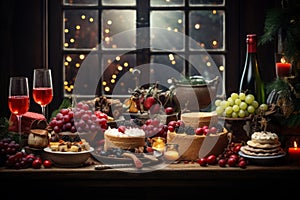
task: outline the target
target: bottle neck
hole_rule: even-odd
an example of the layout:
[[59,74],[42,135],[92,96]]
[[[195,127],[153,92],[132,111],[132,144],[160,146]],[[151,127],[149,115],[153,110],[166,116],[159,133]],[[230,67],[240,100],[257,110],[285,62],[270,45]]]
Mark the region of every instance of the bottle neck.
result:
[[248,53],[256,53],[256,44],[248,44],[248,45],[247,49]]

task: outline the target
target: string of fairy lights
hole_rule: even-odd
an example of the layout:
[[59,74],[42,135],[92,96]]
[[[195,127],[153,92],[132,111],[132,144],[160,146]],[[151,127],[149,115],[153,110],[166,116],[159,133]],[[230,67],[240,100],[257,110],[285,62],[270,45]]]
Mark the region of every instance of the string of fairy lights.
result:
[[[98,35],[99,26],[98,11],[91,12],[91,10],[75,10],[69,9],[67,14],[65,10],[64,23],[64,50],[73,49],[80,49],[95,50],[97,47],[99,42]],[[107,93],[111,92],[114,85],[118,80],[123,71],[127,71],[132,72],[134,68],[134,62],[130,62],[126,61],[126,56],[116,56],[114,61],[109,59],[105,61],[110,67],[114,67],[114,70],[110,70],[111,74],[108,76],[103,76],[107,79],[101,82],[103,90]],[[64,56],[64,64],[65,72],[64,89],[67,94],[71,94],[74,88],[75,77],[82,63],[86,57],[86,54],[69,54]],[[105,47],[114,48],[118,48],[118,44],[113,43],[111,35],[116,31],[111,28],[114,23],[117,23],[122,16],[121,13],[118,20],[111,18],[102,22],[102,35]],[[216,49],[220,46],[220,38],[211,40],[210,46]],[[175,55],[171,53],[166,56],[168,56],[169,64],[173,65],[177,64]],[[198,22],[193,25],[193,29],[196,31],[200,31],[204,26]],[[165,27],[167,30],[177,32],[182,30],[170,25]],[[174,21],[178,24],[182,27],[184,27],[184,19],[180,18]],[[224,11],[220,14],[217,10],[212,10],[211,15],[224,15]],[[222,62],[218,67],[221,72],[224,72],[225,68]],[[200,47],[205,48],[206,44],[203,42],[198,41]],[[211,61],[207,58],[206,64],[208,67],[212,65]],[[119,86],[123,86],[126,87],[126,83],[119,83]]]

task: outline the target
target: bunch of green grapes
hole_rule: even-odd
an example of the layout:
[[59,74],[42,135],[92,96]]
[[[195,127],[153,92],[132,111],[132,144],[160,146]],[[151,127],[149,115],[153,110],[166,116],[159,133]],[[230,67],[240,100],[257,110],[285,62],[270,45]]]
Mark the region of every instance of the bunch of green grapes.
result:
[[243,118],[247,117],[251,114],[255,114],[259,108],[260,109],[266,111],[268,108],[267,104],[259,104],[259,103],[255,98],[253,94],[246,94],[242,92],[240,93],[231,93],[230,97],[229,97],[225,100],[226,99],[222,100],[218,99],[215,102],[216,109],[215,110],[218,116],[226,117],[231,118]]

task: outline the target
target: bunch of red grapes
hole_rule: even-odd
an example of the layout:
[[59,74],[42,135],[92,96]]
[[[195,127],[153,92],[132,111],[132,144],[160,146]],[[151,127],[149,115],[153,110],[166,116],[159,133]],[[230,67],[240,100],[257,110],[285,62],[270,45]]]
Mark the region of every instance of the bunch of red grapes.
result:
[[53,130],[56,133],[64,132],[68,132],[68,131],[73,133],[77,132],[81,133],[86,132],[103,132],[107,129],[108,125],[107,124],[107,120],[108,116],[100,111],[94,111],[90,109],[89,105],[81,102],[79,102],[75,108],[65,108],[61,109],[59,113],[57,113],[55,117],[53,117],[49,123],[49,125]]
[[21,151],[20,145],[13,139],[8,137],[6,138],[2,138],[0,141],[0,166],[5,166],[3,167],[14,169],[23,169],[32,167],[33,168],[37,169],[42,167],[43,165],[45,168],[53,166],[52,165],[51,161],[47,160],[43,161],[40,157],[33,154],[29,154],[25,152]]
[[218,164],[220,167],[224,167],[228,166],[231,167],[235,167],[246,168],[247,164],[247,160],[243,157],[239,156],[238,152],[240,151],[241,145],[242,144],[236,144],[232,142],[232,143],[229,144],[223,153],[217,156],[215,155],[210,155],[206,157],[200,158],[197,161],[197,163],[201,166],[214,165]]

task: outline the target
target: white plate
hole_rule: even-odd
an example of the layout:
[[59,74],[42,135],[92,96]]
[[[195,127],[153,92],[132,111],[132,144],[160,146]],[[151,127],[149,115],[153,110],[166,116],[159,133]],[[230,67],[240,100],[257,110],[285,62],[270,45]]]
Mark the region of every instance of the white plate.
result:
[[91,146],[89,150],[86,150],[78,152],[71,152],[67,151],[69,152],[56,151],[52,151],[50,147],[46,147],[45,149],[44,147],[44,151],[50,153],[56,154],[71,155],[82,154],[89,153],[94,151],[94,148],[92,147]]
[[261,165],[278,165],[282,163],[282,159],[286,156],[286,154],[285,152],[281,154],[273,156],[255,156],[247,155],[240,151],[239,150],[239,155],[249,160],[251,163]]

